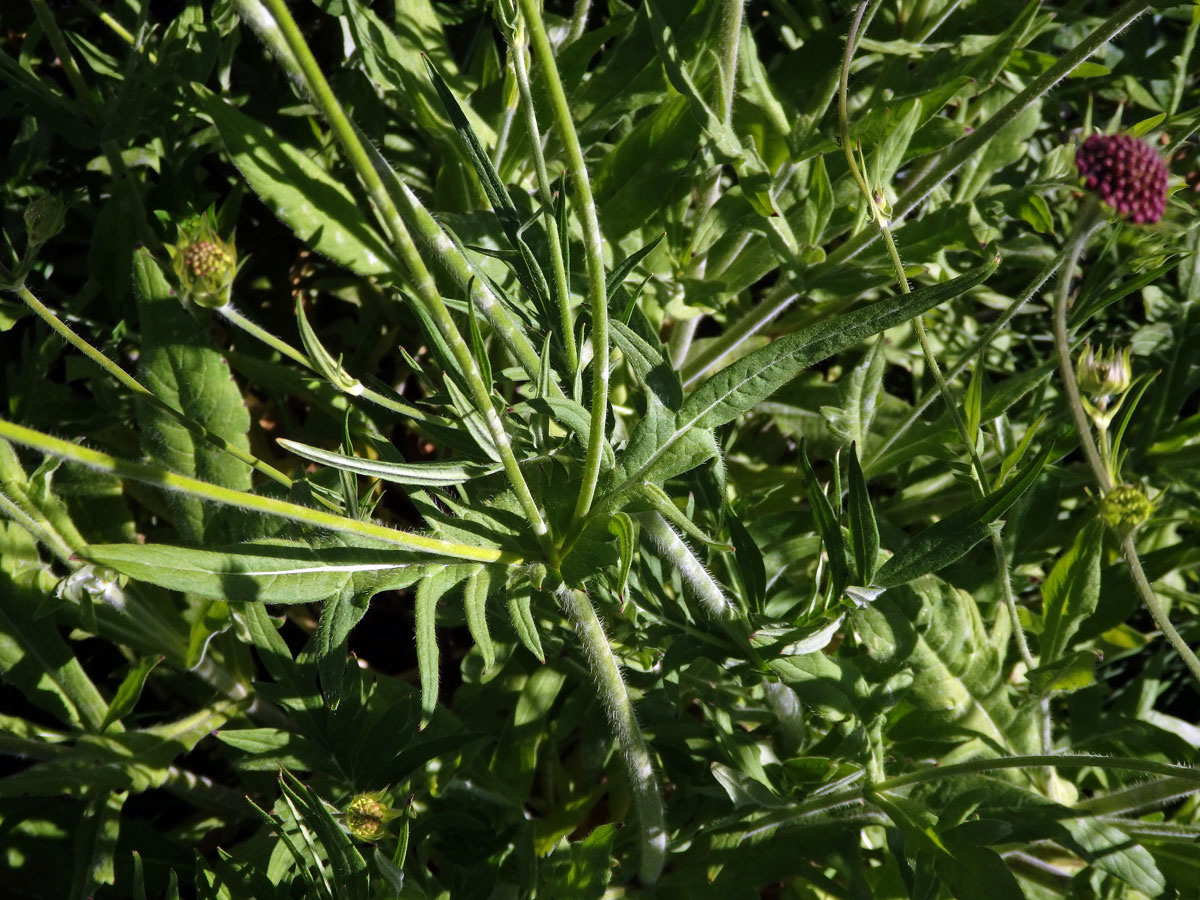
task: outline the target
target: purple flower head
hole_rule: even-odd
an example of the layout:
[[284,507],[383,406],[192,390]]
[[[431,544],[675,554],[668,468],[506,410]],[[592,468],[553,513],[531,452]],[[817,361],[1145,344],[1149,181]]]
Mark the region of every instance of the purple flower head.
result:
[[1077,150],[1075,162],[1089,189],[1095,190],[1103,201],[1119,212],[1128,215],[1134,223],[1154,223],[1160,220],[1165,209],[1168,173],[1165,165],[1154,149],[1142,141],[1123,135],[1092,135]]

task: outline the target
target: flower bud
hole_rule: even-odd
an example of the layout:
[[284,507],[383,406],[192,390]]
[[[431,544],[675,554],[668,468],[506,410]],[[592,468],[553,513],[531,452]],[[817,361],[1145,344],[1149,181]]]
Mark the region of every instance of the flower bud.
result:
[[1115,487],[1103,496],[1100,502],[1101,515],[1106,524],[1119,535],[1123,537],[1130,534],[1143,524],[1153,512],[1154,505],[1139,485],[1126,483]]
[[354,836],[367,841],[378,841],[387,834],[386,823],[391,819],[401,815],[401,811],[391,809],[381,802],[382,792],[356,794],[344,810],[344,820],[348,829]]
[[1110,348],[1107,353],[1097,351],[1087,343],[1076,360],[1076,380],[1081,391],[1095,398],[1105,398],[1110,396],[1123,394],[1129,388],[1132,378],[1130,352],[1128,348],[1117,350]]
[[40,195],[32,200],[25,209],[24,218],[28,243],[34,247],[44,244],[60,232],[64,226],[66,206],[60,197],[53,195]]
[[1160,220],[1165,210],[1168,175],[1167,167],[1152,147],[1141,141],[1125,135],[1092,135],[1076,151],[1075,162],[1089,189],[1095,190],[1103,201],[1118,212],[1128,215],[1134,223],[1154,223]]
[[233,240],[225,241],[218,235],[214,213],[210,208],[203,215],[189,218],[178,226],[178,243],[166,247],[173,260],[175,274],[187,299],[200,306],[212,308],[223,306],[229,302],[233,282],[237,269],[237,254]]

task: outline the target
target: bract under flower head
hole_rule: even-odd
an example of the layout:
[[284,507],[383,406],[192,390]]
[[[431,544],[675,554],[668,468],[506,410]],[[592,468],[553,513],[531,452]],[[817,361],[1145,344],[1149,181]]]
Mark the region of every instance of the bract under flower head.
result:
[[1089,189],[1095,190],[1104,202],[1119,212],[1128,215],[1134,223],[1154,223],[1160,220],[1165,210],[1168,173],[1165,165],[1154,149],[1142,141],[1123,135],[1092,135],[1076,151],[1075,162]]

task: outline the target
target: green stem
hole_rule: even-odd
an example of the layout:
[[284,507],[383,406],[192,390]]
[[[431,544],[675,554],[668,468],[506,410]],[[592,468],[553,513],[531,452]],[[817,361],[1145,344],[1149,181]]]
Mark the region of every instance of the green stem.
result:
[[246,451],[229,443],[226,439],[208,429],[165,402],[102,353],[80,337],[45,306],[25,287],[20,287],[17,292],[21,299],[53,330],[120,383],[145,401],[173,419],[188,431],[208,442],[287,488],[292,486],[292,480],[278,470]]
[[[1067,263],[1061,274],[1054,309],[1054,329],[1055,347],[1064,393],[1080,443],[1102,496],[1114,489],[1113,471],[1106,464],[1092,436],[1090,421],[1078,388],[1067,329],[1067,308],[1074,268],[1081,258],[1087,239],[1100,222],[1098,201],[1092,196],[1080,215],[1080,221],[1069,241]],[[1182,659],[1196,681],[1200,685],[1200,661],[1171,623],[1165,608],[1153,589],[1142,567],[1132,533],[1121,537],[1121,547],[1139,596],[1160,631]]]
[[576,0],[574,8],[571,15],[568,33],[564,41],[563,46],[569,45],[581,37],[585,30],[588,16],[591,5],[591,0]]
[[[892,219],[900,220],[907,216],[937,187],[1026,109],[1130,24],[1150,6],[1149,0],[1129,0],[1100,26],[1037,78],[986,122],[953,144],[936,164],[901,197],[895,202]],[[849,238],[828,256],[823,270],[828,273],[835,271],[839,264],[851,259],[872,243],[879,236],[867,228]]]
[[510,51],[521,103],[529,136],[531,153],[534,161],[539,190],[544,210],[543,216],[551,258],[555,297],[560,319],[559,325],[568,369],[573,373],[578,369],[579,361],[570,306],[570,294],[563,252],[554,213],[554,197],[542,147],[540,130],[537,121],[526,60],[526,46],[523,17],[519,19],[510,43]]
[[512,490],[551,568],[557,570],[560,564],[559,553],[521,471],[508,435],[493,405],[489,386],[484,384],[477,362],[454,322],[392,198],[357,132],[343,110],[303,37],[284,0],[266,0],[266,4],[300,68],[309,94],[324,116],[352,166],[358,175],[389,233],[394,248],[404,263],[418,296],[452,353],[465,379],[474,406],[486,424]]
[[634,713],[631,701],[603,627],[586,593],[576,590],[567,589],[558,594],[582,644],[626,767],[635,806],[638,812],[641,832],[641,856],[639,874],[643,885],[652,885],[658,878],[664,865],[667,843],[662,803],[650,755]]
[[553,116],[564,146],[577,211],[583,227],[593,356],[591,364],[593,384],[589,438],[581,485],[573,516],[579,520],[588,512],[598,483],[608,406],[610,353],[608,314],[601,232],[584,157],[549,40],[536,0],[519,0],[522,14],[530,33],[533,51],[546,85]]
[[205,500],[238,507],[272,516],[276,516],[341,533],[353,534],[382,541],[415,552],[485,563],[516,564],[521,558],[508,552],[453,543],[416,535],[368,522],[359,521],[272,498],[230,489],[143,464],[127,461],[0,419],[0,437],[60,458],[121,477],[176,491]]

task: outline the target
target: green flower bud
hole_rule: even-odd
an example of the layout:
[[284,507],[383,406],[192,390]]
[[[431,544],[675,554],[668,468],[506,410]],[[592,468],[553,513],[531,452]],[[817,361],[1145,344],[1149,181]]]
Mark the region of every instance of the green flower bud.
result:
[[1115,487],[1100,500],[1101,515],[1106,524],[1122,537],[1130,534],[1143,524],[1153,512],[1154,506],[1140,486],[1127,483]]
[[168,245],[167,249],[173,260],[175,274],[187,299],[200,306],[214,308],[229,303],[233,281],[237,271],[237,255],[234,241],[224,241],[217,232],[214,212],[211,208],[201,215],[187,219],[178,226],[178,242],[174,245]]
[[1090,344],[1086,344],[1076,361],[1076,380],[1081,391],[1095,398],[1107,397],[1121,394],[1128,390],[1132,379],[1130,352],[1128,348],[1117,350],[1110,348],[1107,353],[1102,352],[1098,353]]
[[377,841],[387,835],[386,823],[392,819],[402,815],[402,811],[390,808],[382,802],[383,792],[356,794],[344,810],[344,821],[352,835],[366,841]]
[[66,206],[60,197],[53,195],[42,195],[33,199],[25,209],[24,218],[28,243],[35,247],[44,244],[60,232],[64,226]]

